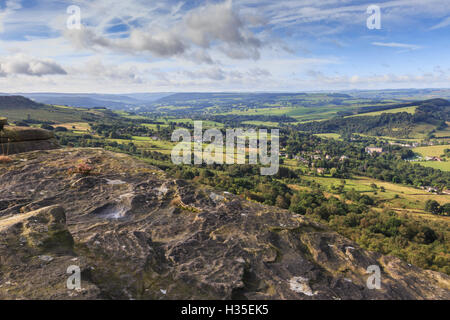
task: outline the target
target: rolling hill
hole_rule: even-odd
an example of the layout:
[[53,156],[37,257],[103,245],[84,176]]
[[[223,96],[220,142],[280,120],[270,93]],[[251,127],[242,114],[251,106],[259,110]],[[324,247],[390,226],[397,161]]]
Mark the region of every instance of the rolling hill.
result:
[[46,123],[50,124],[87,121],[96,121],[106,117],[114,116],[110,110],[91,110],[67,107],[62,107],[49,105],[38,103],[22,96],[0,96],[0,117],[6,117],[11,122],[28,122],[29,124],[38,123]]

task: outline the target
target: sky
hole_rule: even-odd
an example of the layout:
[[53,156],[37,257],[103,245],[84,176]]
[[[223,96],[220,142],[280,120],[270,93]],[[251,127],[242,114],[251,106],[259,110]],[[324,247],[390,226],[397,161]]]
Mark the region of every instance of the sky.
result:
[[293,92],[326,90],[421,88],[450,88],[450,0],[390,0],[377,2],[362,0],[185,0],[0,0],[0,92],[132,93],[137,92],[224,92],[286,91]]

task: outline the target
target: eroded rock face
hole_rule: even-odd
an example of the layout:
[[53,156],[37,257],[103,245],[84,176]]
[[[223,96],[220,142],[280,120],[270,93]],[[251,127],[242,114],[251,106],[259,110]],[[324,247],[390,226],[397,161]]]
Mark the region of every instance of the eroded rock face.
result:
[[[21,291],[25,277],[30,277],[43,288],[49,288],[40,298],[69,298],[75,293],[64,289],[65,270],[69,264],[80,264],[83,271],[82,285],[88,291],[77,293],[76,298],[167,299],[450,299],[450,281],[448,276],[410,266],[397,259],[365,251],[350,241],[301,216],[294,215],[288,211],[247,202],[234,195],[218,192],[206,187],[195,187],[184,181],[170,179],[160,170],[121,154],[115,154],[99,149],[63,149],[52,151],[34,152],[13,156],[14,163],[0,167],[0,225],[9,219],[27,221],[43,209],[46,213],[42,223],[50,230],[31,242],[27,237],[26,246],[19,246],[25,223],[9,225],[2,232],[15,232],[11,239],[16,239],[2,247],[1,256],[27,256],[27,260],[2,260],[0,271],[0,298],[36,298],[35,290]],[[62,241],[60,252],[53,246],[39,247],[38,243],[47,237],[52,240],[51,231],[57,226],[59,230],[67,230],[74,241],[73,246],[67,246],[68,241]],[[381,268],[381,290],[367,289],[367,268],[373,264]],[[88,176],[67,173],[77,163],[87,163],[95,170]],[[60,277],[49,279],[33,276],[37,271],[59,270]],[[60,207],[64,207],[67,223],[63,221]],[[13,270],[21,267],[20,278]]]
[[80,290],[76,293],[68,292],[66,284],[67,277],[65,268],[73,264],[78,259],[74,251],[74,240],[67,228],[64,209],[59,206],[52,206],[22,214],[13,215],[0,220],[0,299],[63,299],[69,295],[75,298],[97,298],[100,290],[94,285],[86,281],[85,290]]
[[28,152],[38,150],[50,150],[59,148],[58,144],[52,132],[43,129],[27,127],[17,127],[5,125],[0,133],[0,150],[8,154],[14,154]]

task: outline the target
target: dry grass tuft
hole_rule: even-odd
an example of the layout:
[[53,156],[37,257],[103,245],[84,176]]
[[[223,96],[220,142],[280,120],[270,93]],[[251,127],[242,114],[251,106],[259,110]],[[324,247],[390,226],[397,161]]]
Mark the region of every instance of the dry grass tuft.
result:
[[0,164],[7,164],[12,162],[13,161],[9,156],[1,155],[0,156]]
[[74,174],[91,175],[93,172],[94,168],[91,166],[85,163],[80,163],[82,164],[79,164],[75,167],[68,170],[68,173],[70,174]]

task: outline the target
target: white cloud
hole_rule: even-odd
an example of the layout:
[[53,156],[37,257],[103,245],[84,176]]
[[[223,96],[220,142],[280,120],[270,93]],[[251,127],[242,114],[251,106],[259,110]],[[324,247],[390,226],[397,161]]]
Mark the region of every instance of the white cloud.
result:
[[[0,86],[11,91],[96,91],[100,92],[129,91],[292,90],[330,89],[351,86],[391,85],[440,85],[445,77],[434,72],[432,77],[408,66],[406,59],[391,52],[415,52],[410,56],[425,70],[433,70],[429,57],[436,57],[436,61],[442,61],[443,70],[449,67],[443,51],[431,52],[432,45],[424,45],[428,33],[445,40],[440,31],[430,32],[450,24],[450,6],[442,6],[442,0],[381,0],[377,2],[382,10],[383,29],[379,33],[365,30],[367,16],[366,9],[372,0],[230,0],[201,0],[197,1],[173,0],[36,0],[34,6],[25,6],[19,10],[21,0],[3,0],[0,11],[0,21],[6,30],[0,36]],[[80,5],[83,28],[80,32],[66,30],[67,5]],[[380,50],[384,53],[367,58],[367,44],[392,49]],[[304,81],[298,77],[309,69],[324,70]],[[391,74],[373,75],[380,71],[375,68],[389,62]],[[23,55],[32,54],[34,58],[16,58],[19,53]],[[57,78],[66,73],[62,82]],[[426,79],[426,83],[420,83],[419,79]]]
[[417,50],[423,48],[420,46],[416,45],[408,44],[393,42],[386,43],[380,42],[373,42],[372,45],[377,46],[393,48],[398,48],[410,50]]
[[[262,45],[261,41],[248,29],[244,20],[233,7],[232,0],[228,0],[222,3],[205,5],[187,12],[180,22],[176,23],[171,27],[162,28],[154,25],[146,28],[142,27],[132,29],[127,37],[111,38],[99,33],[94,27],[85,27],[79,30],[65,30],[65,36],[78,48],[94,50],[103,49],[128,53],[149,53],[157,57],[169,57],[185,55],[192,56],[192,48],[207,50],[216,45],[230,58],[235,59],[259,58],[259,50]],[[206,52],[201,53],[197,51],[194,57],[201,55],[206,62],[211,64],[212,60]]]
[[15,11],[21,8],[21,3],[20,5],[21,0],[7,0],[5,3],[5,8],[2,10],[0,10],[0,32],[4,32],[4,21]]
[[430,30],[434,30],[446,27],[450,25],[450,17],[448,17],[446,18],[438,24],[437,24],[434,26],[430,28]]
[[4,76],[17,75],[21,75],[36,76],[40,77],[44,75],[63,75],[68,74],[60,65],[53,61],[49,59],[39,59],[27,56],[23,54],[16,54],[16,55],[3,58],[0,58],[0,75]]

